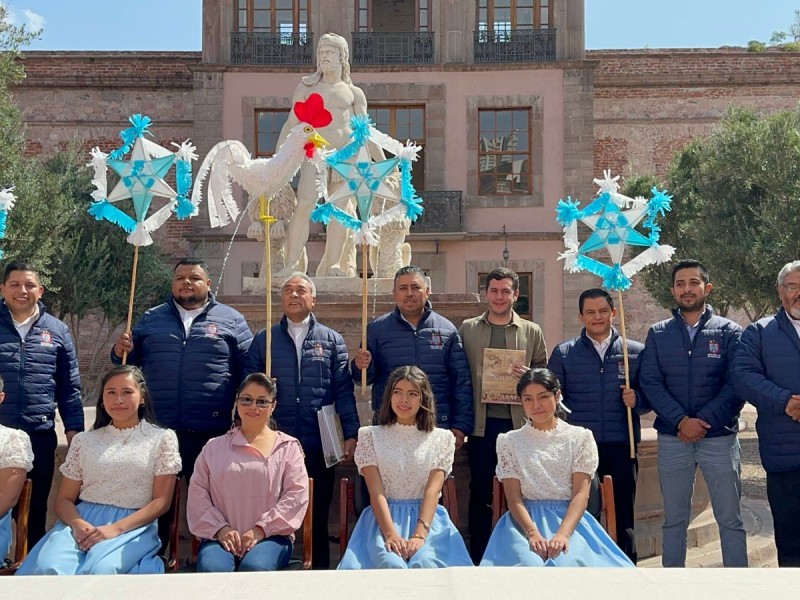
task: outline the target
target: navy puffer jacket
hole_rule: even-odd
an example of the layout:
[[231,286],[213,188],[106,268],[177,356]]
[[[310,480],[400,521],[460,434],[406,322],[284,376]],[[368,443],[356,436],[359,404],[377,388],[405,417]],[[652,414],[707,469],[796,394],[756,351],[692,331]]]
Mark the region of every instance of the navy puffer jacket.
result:
[[0,405],[0,424],[29,432],[50,430],[54,428],[55,411],[57,407],[66,431],[84,431],[84,419],[77,356],[67,325],[48,313],[42,303],[38,304],[40,314],[23,342],[14,324],[9,308],[4,301],[0,303],[0,372],[4,380],[5,401]]
[[[280,430],[298,439],[306,452],[322,450],[317,413],[324,406],[334,404],[340,418],[345,439],[356,439],[360,425],[355,402],[353,383],[348,372],[348,352],[343,338],[339,333],[318,322],[312,312],[310,316],[309,330],[303,342],[299,369],[295,343],[288,331],[287,317],[283,317],[280,322],[271,327],[271,376],[277,379],[277,404],[273,416]],[[266,333],[263,329],[256,336],[248,354],[245,369],[246,373],[263,372],[265,368]]]
[[[178,431],[215,432],[228,428],[232,421],[232,411],[235,394],[241,379],[246,354],[252,340],[252,333],[244,317],[232,307],[217,302],[212,293],[205,310],[193,320],[188,336],[173,298],[147,311],[132,330],[133,350],[128,356],[127,362],[142,368],[151,395],[154,412],[160,425]],[[112,362],[119,364],[122,360],[111,351]]]
[[[570,423],[591,429],[597,443],[628,443],[627,410],[623,402],[620,387],[625,385],[623,349],[623,339],[613,329],[611,342],[602,360],[584,329],[579,336],[560,344],[553,350],[547,367],[556,374],[561,384],[564,404],[572,411],[567,418]],[[644,346],[639,342],[628,340],[629,371],[631,386],[636,391],[637,401],[636,408],[632,411],[635,443],[639,443],[641,435],[639,415],[650,411],[638,389],[639,356]]]
[[732,364],[742,330],[740,326],[734,322],[714,314],[708,305],[699,321],[699,328],[692,342],[682,317],[676,309],[673,318],[657,323],[650,328],[640,360],[640,388],[657,416],[654,426],[661,433],[677,436],[677,426],[684,416],[703,419],[711,425],[705,436],[710,438],[734,434],[738,429],[738,417],[744,402],[735,395],[732,380]]
[[[455,428],[468,435],[472,432],[474,424],[473,394],[470,369],[461,339],[454,325],[446,318],[432,311],[431,305],[428,301],[422,317],[415,330],[401,315],[398,309],[374,319],[367,327],[367,345],[373,359],[368,369],[368,383],[372,383],[372,406],[375,411],[380,410],[384,389],[389,376],[394,369],[402,366],[415,365],[424,371],[429,378],[436,401],[437,426],[450,429]],[[360,385],[362,372],[351,362],[352,379]]]
[[795,421],[784,412],[791,396],[800,393],[800,337],[782,307],[775,316],[762,319],[748,327],[743,334],[734,361],[734,371],[740,395],[758,409],[757,429],[761,459],[766,472],[800,471],[800,422]]

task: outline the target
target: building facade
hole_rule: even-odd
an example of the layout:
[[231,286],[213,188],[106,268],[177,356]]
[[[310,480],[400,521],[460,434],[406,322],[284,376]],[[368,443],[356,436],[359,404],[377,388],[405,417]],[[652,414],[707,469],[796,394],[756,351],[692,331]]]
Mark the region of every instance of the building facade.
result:
[[[299,78],[314,71],[316,40],[327,31],[338,33],[350,41],[351,78],[366,94],[371,115],[380,129],[401,140],[412,139],[423,147],[422,158],[415,166],[414,180],[426,211],[411,230],[412,261],[430,274],[434,293],[478,292],[480,275],[504,263],[524,276],[519,311],[542,324],[550,344],[577,331],[576,306],[579,291],[596,283],[593,277],[566,275],[557,257],[563,246],[553,209],[560,198],[590,199],[595,191],[591,178],[610,166],[617,174],[664,172],[673,152],[694,136],[706,133],[732,102],[770,110],[794,107],[800,91],[800,60],[790,53],[749,54],[741,50],[585,52],[583,1],[573,0],[203,0],[203,52],[157,53],[31,52],[25,60],[29,77],[14,92],[27,124],[30,154],[48,153],[77,137],[88,147],[114,148],[130,113],[149,114],[160,144],[192,138],[202,157],[211,146],[224,139],[240,139],[254,155],[270,155]],[[165,249],[178,256],[192,252],[206,257],[218,274],[227,255],[222,291],[228,296],[241,293],[242,279],[257,272],[264,246],[245,237],[246,217],[227,252],[234,229],[210,230],[202,216],[185,222],[170,221],[164,232]],[[662,315],[646,296],[631,293],[625,307],[641,311],[642,328]],[[324,247],[324,229],[314,226],[308,247],[312,274]]]

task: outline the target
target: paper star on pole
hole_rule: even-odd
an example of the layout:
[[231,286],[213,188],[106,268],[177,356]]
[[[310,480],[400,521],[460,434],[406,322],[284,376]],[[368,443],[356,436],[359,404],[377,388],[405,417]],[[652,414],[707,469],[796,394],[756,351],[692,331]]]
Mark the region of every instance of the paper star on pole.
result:
[[[594,179],[600,188],[599,196],[581,211],[579,203],[570,199],[559,201],[557,208],[557,220],[564,228],[564,240],[566,251],[558,257],[565,260],[565,270],[572,272],[586,270],[603,278],[603,286],[610,290],[627,290],[631,285],[631,277],[647,265],[660,264],[669,260],[675,251],[673,247],[659,244],[660,231],[655,222],[656,218],[670,209],[671,197],[664,191],[652,188],[653,196],[649,202],[640,197],[633,199],[618,193],[617,177],[611,179],[610,172],[606,171],[602,180]],[[578,245],[577,225],[580,220],[594,231],[582,245]],[[648,248],[626,264],[622,264],[625,250],[628,245]],[[611,266],[587,255],[606,248],[611,258]],[[645,219],[643,226],[651,231],[645,235],[634,229]]]
[[[92,196],[95,201],[88,210],[98,220],[109,220],[129,233],[128,242],[137,246],[152,245],[151,232],[164,224],[174,210],[179,219],[188,218],[198,213],[197,208],[186,195],[191,191],[192,168],[191,163],[198,158],[195,152],[196,148],[188,141],[175,145],[179,149],[174,153],[145,138],[149,133],[150,120],[147,116],[138,114],[130,117],[131,127],[120,132],[124,145],[107,155],[97,148],[91,150],[92,160],[88,165],[94,167],[94,177],[92,183],[96,186]],[[111,192],[107,193],[106,167],[110,167],[120,176],[120,180]],[[116,207],[113,203],[132,198],[134,217]],[[163,179],[174,164],[176,168],[176,191]],[[157,196],[169,201],[154,213],[148,216],[152,201]],[[122,158],[130,150],[131,154],[127,161]]]
[[[311,216],[312,220],[326,224],[335,219],[355,232],[355,242],[359,244],[378,245],[376,229],[390,222],[407,218],[414,222],[422,212],[421,200],[416,194],[411,181],[411,165],[417,158],[420,147],[408,141],[405,145],[373,128],[367,115],[356,115],[351,120],[351,142],[339,149],[327,154],[318,166],[318,192],[324,202],[315,209]],[[331,195],[327,194],[327,168],[331,168],[344,178],[344,183]],[[370,141],[396,156],[389,159],[373,161],[367,149]],[[355,196],[359,215],[352,215],[335,204]],[[378,215],[373,215],[373,203],[376,198],[384,198],[395,205]],[[400,181],[397,187],[390,186],[387,181],[398,169],[400,174]]]

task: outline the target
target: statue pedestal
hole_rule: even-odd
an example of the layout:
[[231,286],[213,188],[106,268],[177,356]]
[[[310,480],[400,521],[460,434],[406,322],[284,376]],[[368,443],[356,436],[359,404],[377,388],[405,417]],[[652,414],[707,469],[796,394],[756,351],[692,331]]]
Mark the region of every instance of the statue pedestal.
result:
[[[317,289],[317,294],[341,294],[354,295],[360,298],[363,282],[360,278],[350,277],[311,277]],[[393,278],[369,278],[368,283],[368,296],[391,294],[393,287]],[[244,277],[242,287],[243,295],[264,296],[266,286],[263,278],[251,277]],[[273,278],[271,284],[271,290],[276,293],[286,278]]]

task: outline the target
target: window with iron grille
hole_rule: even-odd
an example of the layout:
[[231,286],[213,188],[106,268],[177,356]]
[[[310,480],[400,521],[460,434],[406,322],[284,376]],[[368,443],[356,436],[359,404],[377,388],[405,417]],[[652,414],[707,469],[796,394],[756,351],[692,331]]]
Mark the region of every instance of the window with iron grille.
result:
[[235,31],[244,32],[268,32],[284,34],[306,34],[309,29],[308,25],[310,16],[309,12],[309,0],[236,0],[236,24]]
[[509,32],[515,30],[549,29],[553,27],[553,8],[554,0],[478,0],[478,30],[499,33]]

